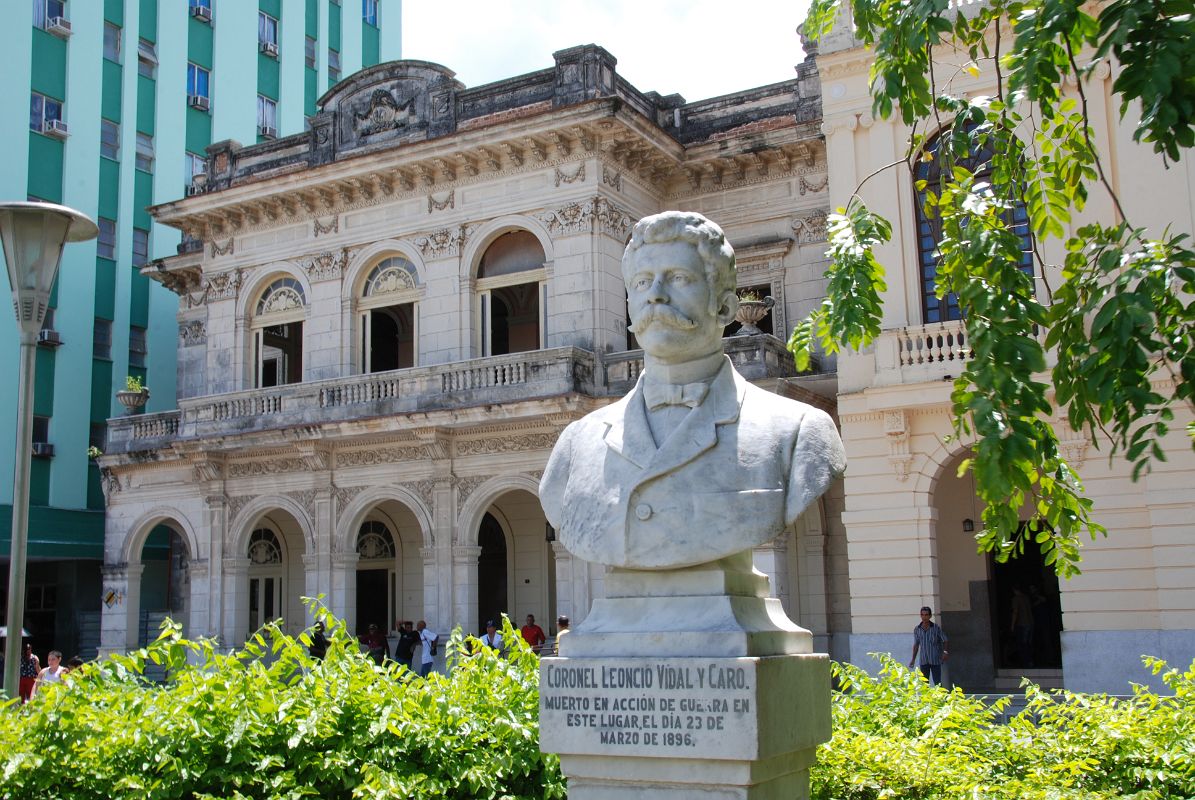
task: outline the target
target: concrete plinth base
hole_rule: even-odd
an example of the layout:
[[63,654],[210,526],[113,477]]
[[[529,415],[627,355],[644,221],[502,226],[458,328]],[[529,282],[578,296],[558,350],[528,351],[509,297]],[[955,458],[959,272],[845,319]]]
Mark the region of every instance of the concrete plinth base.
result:
[[681,570],[654,572],[614,570],[607,576],[607,597],[597,602],[586,620],[561,641],[561,657],[541,660],[540,703],[541,748],[559,754],[571,800],[639,800],[694,798],[766,800],[808,798],[808,771],[817,745],[830,737],[830,675],[828,655],[812,653],[812,636],[782,614],[778,601],[767,597],[767,578],[751,568],[749,553],[712,564]]

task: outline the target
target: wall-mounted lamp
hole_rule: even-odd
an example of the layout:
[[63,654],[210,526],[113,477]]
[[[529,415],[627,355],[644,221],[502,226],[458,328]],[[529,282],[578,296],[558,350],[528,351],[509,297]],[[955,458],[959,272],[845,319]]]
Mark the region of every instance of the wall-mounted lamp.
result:
[[964,532],[970,533],[974,531],[974,523],[972,519],[968,518],[963,519],[962,528]]
[[556,534],[555,530],[550,523],[545,522],[545,538],[546,542],[551,543],[556,540]]

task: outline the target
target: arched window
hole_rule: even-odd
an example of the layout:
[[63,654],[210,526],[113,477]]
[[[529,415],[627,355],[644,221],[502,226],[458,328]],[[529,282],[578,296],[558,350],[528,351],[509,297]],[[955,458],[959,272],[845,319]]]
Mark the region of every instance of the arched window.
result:
[[251,324],[254,352],[254,386],[265,387],[301,382],[302,378],[303,323],[306,313],[306,302],[302,284],[288,276],[273,281],[261,294],[255,305]]
[[403,256],[390,256],[377,263],[368,273],[358,302],[360,341],[360,372],[376,372],[413,367],[417,361],[417,304],[419,277],[414,265]]
[[[951,293],[942,298],[937,297],[935,291],[939,259],[937,247],[941,237],[940,219],[926,215],[924,206],[927,191],[940,196],[942,189],[942,161],[940,150],[943,140],[951,135],[949,131],[942,131],[929,142],[914,174],[916,206],[919,276],[924,324],[961,319],[957,296]],[[1022,255],[1021,268],[1031,277],[1034,273],[1032,253],[1033,246],[1026,208],[1018,198],[1008,212],[1008,220],[1013,230],[1020,236]],[[990,175],[992,154],[986,146],[963,157],[954,155],[954,163],[967,169],[979,178]],[[924,189],[915,189],[920,180],[926,182]]]
[[281,564],[283,560],[281,546],[275,533],[267,528],[258,528],[253,531],[250,537],[247,554],[252,565],[262,565]]
[[395,556],[395,545],[393,537],[387,526],[380,521],[372,520],[363,523],[359,531],[357,542],[357,552],[361,560],[393,560]]
[[479,296],[479,327],[482,337],[482,351],[484,355],[497,355],[535,350],[544,347],[546,296],[545,253],[538,239],[529,231],[511,231],[500,236],[487,247],[480,260],[477,285]]

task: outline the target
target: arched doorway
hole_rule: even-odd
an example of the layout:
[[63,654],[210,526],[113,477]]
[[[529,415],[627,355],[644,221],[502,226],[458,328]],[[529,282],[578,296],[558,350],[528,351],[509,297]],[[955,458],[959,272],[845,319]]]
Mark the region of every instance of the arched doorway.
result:
[[383,520],[366,520],[360,527],[356,545],[359,559],[357,565],[356,610],[355,630],[358,636],[365,634],[371,623],[384,631],[390,629],[396,617],[395,584],[396,545],[393,534]]
[[301,599],[306,589],[306,578],[302,557],[305,551],[305,537],[299,522],[286,511],[275,509],[260,517],[252,526],[243,552],[245,559],[244,607],[246,631],[249,636],[271,620],[282,619],[284,631],[295,635],[306,626],[306,614]]
[[522,625],[526,615],[533,615],[546,633],[553,636],[556,613],[556,570],[555,559],[547,533],[547,523],[537,496],[532,491],[517,489],[501,493],[489,505],[478,527],[477,604],[475,628],[480,633],[486,621],[492,618],[497,622],[503,612],[508,614],[516,628]]
[[189,554],[183,536],[169,524],[159,524],[150,531],[141,549],[140,560],[142,567],[139,594],[137,642],[142,647],[157,637],[162,623],[167,618],[183,624],[186,634],[190,602]]
[[[937,512],[936,537],[941,608],[933,611],[950,640],[949,682],[970,692],[1015,691],[1022,677],[1029,677],[1045,686],[1061,686],[1061,622],[1059,585],[1052,569],[1045,565],[1038,544],[1027,539],[1023,554],[1000,564],[989,554],[979,555],[975,537],[981,525],[982,506],[976,497],[972,474],[956,476],[963,452],[943,465],[933,492],[933,504]],[[1020,607],[1016,632],[1013,625],[1013,607]]]
[[482,521],[478,538],[478,544],[481,550],[478,561],[478,618],[477,632],[481,632],[487,620],[498,620],[502,614],[509,612],[509,603],[507,571],[508,567],[506,539],[501,526],[492,514],[486,513]]

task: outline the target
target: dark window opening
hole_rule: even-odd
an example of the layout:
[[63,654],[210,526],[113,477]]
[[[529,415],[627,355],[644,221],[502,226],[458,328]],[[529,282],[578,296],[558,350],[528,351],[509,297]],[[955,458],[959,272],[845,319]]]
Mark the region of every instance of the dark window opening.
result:
[[537,350],[540,346],[540,310],[539,305],[540,283],[528,283],[494,289],[490,295],[490,355],[500,355]]
[[415,365],[414,308],[413,302],[369,311],[369,372],[378,372],[412,367]]
[[484,517],[480,527],[478,541],[481,551],[478,562],[478,634],[483,633],[486,620],[500,621],[502,613],[508,612],[507,557],[507,550],[505,537],[500,525],[491,514],[487,513]]
[[280,325],[270,326],[263,329],[261,336],[260,369],[258,386],[265,387],[302,382],[302,321]]
[[1062,669],[1060,634],[1063,628],[1058,578],[1053,568],[1046,564],[1039,545],[1025,529],[1031,523],[1022,523],[1022,534],[1027,536],[1024,552],[1004,563],[998,563],[989,555],[990,576],[989,586],[992,614],[994,659],[997,669]]

